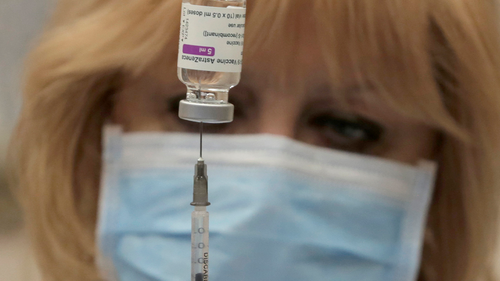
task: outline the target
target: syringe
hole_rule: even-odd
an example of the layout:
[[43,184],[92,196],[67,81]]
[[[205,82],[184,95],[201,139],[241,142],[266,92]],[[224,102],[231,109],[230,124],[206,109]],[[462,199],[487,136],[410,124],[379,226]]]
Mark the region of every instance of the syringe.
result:
[[191,237],[192,243],[192,252],[191,261],[192,265],[191,270],[191,281],[208,281],[209,236],[209,214],[206,210],[206,207],[211,204],[208,201],[208,186],[207,167],[202,157],[202,128],[203,124],[201,122],[200,127],[200,157],[195,167],[193,194],[193,202],[190,204],[196,208],[192,213],[192,233]]

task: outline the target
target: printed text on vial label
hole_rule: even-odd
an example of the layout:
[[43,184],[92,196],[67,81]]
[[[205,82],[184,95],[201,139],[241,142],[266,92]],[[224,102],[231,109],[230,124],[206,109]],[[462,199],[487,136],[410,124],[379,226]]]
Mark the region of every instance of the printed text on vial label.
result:
[[181,67],[200,70],[217,71],[237,72],[241,71],[242,55],[244,40],[245,16],[245,9],[241,8],[227,8],[200,6],[188,4],[183,4],[182,13],[178,65]]

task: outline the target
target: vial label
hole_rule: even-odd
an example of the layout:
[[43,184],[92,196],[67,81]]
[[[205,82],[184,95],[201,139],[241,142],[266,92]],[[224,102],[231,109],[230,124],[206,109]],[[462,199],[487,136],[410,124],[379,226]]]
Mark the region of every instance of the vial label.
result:
[[222,72],[241,72],[246,9],[241,7],[230,7],[225,8],[194,5],[187,3],[182,3],[182,10],[178,60],[178,67],[196,70]]

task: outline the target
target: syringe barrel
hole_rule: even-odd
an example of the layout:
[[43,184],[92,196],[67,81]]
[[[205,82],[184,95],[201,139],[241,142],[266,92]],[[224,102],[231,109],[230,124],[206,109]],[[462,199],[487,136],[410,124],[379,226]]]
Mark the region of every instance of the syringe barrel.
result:
[[209,248],[209,214],[206,210],[206,206],[197,206],[192,213],[192,233],[191,237],[192,245],[192,256],[191,263],[192,261],[191,274],[191,281],[208,281]]

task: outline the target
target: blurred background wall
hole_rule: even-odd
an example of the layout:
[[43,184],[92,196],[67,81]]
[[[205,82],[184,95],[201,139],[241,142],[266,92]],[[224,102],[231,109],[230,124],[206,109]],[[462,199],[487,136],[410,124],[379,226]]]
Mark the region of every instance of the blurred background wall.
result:
[[22,66],[24,58],[29,49],[33,46],[53,5],[52,1],[46,0],[0,0],[0,231],[5,230],[16,224],[20,217],[11,196],[9,191],[6,185],[5,164],[6,147],[21,105],[21,86]]
[[22,227],[22,217],[19,209],[10,191],[7,187],[5,169],[6,165],[5,158],[7,150],[7,144],[18,115],[21,105],[21,80],[25,55],[34,45],[53,6],[53,0],[0,0],[0,280],[5,281],[27,281],[40,280],[29,246],[29,242]]

